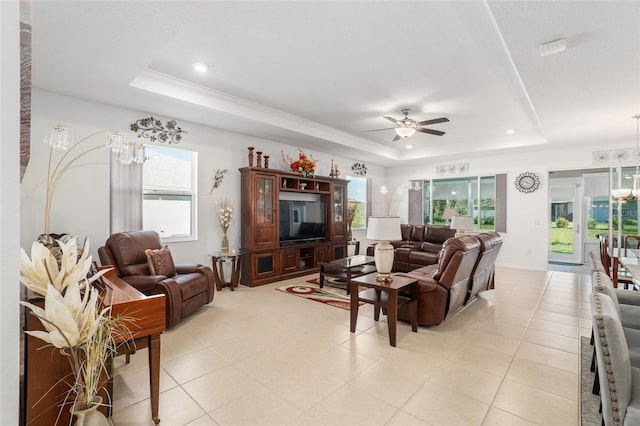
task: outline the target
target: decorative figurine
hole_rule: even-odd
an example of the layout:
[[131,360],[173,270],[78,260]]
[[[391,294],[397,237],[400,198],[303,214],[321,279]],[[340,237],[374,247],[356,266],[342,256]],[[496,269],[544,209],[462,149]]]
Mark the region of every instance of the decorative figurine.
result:
[[269,160],[270,156],[265,154],[263,157],[264,157],[264,168],[269,168]]
[[257,162],[256,167],[261,168],[262,166],[262,151],[256,151],[257,157]]
[[248,157],[249,167],[253,167],[254,156],[253,152],[254,150],[254,148],[251,144],[248,148]]

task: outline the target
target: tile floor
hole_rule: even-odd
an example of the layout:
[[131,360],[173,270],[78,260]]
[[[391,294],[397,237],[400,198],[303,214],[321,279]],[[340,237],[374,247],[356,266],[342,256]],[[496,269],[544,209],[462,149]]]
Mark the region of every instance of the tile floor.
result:
[[[495,290],[483,293],[479,299],[439,326],[419,328],[418,333],[411,333],[409,324],[399,323],[397,348],[389,347],[386,318],[376,324],[370,304],[361,309],[356,334],[349,333],[349,312],[276,291],[278,283],[252,288],[242,286],[234,292],[217,291],[214,302],[163,335],[160,407],[161,425],[531,425],[579,425],[579,337],[590,335],[589,276],[565,272],[498,268]],[[117,360],[113,419],[115,425],[151,425],[146,350],[140,350],[126,366],[122,357]]]

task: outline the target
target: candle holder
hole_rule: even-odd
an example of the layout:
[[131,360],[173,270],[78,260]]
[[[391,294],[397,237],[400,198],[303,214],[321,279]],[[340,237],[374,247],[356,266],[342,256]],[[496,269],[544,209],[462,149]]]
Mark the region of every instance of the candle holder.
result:
[[264,168],[269,168],[269,160],[270,156],[265,154],[263,157],[264,159]]
[[248,149],[248,159],[249,167],[253,167],[254,155],[253,150],[254,152],[254,148],[253,146],[249,146]]
[[261,168],[262,166],[262,151],[256,151],[257,158],[257,162],[256,167]]

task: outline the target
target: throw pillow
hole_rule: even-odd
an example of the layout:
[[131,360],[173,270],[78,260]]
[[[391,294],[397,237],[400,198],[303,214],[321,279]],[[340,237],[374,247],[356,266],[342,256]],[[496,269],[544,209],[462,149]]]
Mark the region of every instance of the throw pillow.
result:
[[167,245],[165,245],[160,249],[146,249],[145,253],[147,257],[147,262],[152,275],[163,275],[168,277],[172,277],[176,275],[175,266],[169,249]]

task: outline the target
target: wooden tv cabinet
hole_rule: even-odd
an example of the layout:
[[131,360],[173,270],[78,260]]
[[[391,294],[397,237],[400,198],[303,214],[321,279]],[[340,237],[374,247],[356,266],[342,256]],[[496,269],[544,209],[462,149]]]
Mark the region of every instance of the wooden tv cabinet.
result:
[[[347,253],[347,180],[325,177],[306,177],[284,171],[264,168],[246,167],[240,169],[241,177],[241,214],[242,230],[241,243],[242,257],[240,282],[245,285],[256,286],[311,273],[318,272],[320,263],[346,257]],[[324,202],[326,207],[326,238],[318,241],[307,241],[292,243],[280,243],[279,238],[279,199],[292,193],[312,195],[312,198]]]

